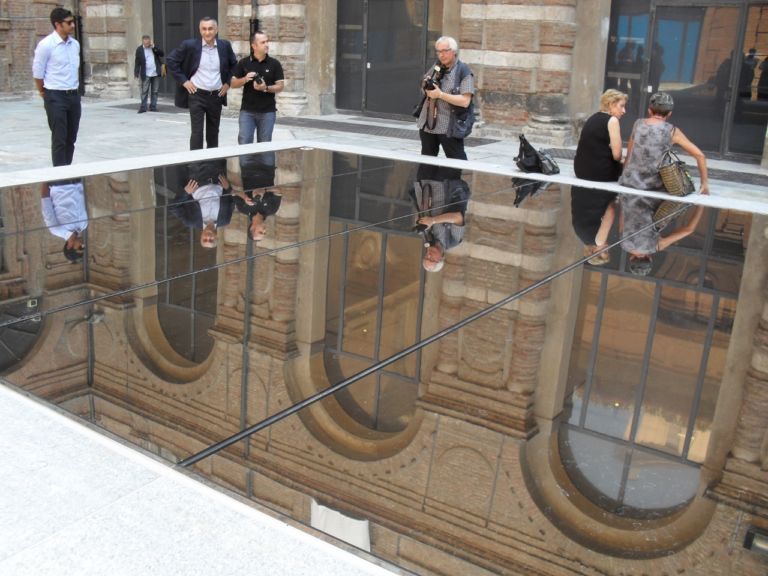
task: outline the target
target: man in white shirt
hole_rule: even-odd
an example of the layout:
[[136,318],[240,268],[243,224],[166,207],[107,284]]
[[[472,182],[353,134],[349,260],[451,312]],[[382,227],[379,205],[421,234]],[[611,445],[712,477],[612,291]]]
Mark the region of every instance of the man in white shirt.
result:
[[49,126],[51,133],[52,160],[54,166],[67,165],[72,163],[81,114],[79,87],[80,45],[71,35],[74,31],[74,17],[71,11],[61,8],[54,8],[49,17],[55,30],[37,44],[33,62],[33,78],[39,94],[43,98]]
[[226,94],[229,88],[233,69],[237,60],[230,43],[217,37],[217,22],[213,18],[205,17],[199,22],[200,39],[189,39],[184,41],[168,55],[166,62],[167,66],[177,83],[175,106],[189,109],[190,114],[191,128],[190,150],[203,149],[203,130],[205,125],[205,139],[208,148],[217,147],[222,105],[226,105]]
[[82,258],[84,249],[83,231],[88,227],[88,218],[85,203],[83,181],[78,179],[48,183],[43,183],[41,189],[41,205],[43,220],[51,233],[65,240],[63,251],[66,258],[72,262],[76,262]]
[[145,113],[147,110],[147,102],[149,98],[149,112],[157,111],[157,102],[161,76],[162,76],[162,63],[161,58],[165,55],[163,51],[153,45],[149,35],[142,36],[142,45],[136,48],[134,68],[134,77],[141,80],[141,102],[138,113]]

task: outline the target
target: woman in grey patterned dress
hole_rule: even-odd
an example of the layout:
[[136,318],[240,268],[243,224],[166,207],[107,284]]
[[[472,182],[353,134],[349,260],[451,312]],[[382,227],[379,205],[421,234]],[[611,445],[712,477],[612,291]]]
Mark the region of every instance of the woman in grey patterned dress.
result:
[[[700,193],[709,194],[706,159],[701,150],[686,137],[680,129],[667,122],[674,106],[671,95],[659,91],[650,97],[648,118],[636,120],[628,145],[627,156],[619,184],[642,190],[665,191],[658,169],[663,154],[677,144],[696,160],[701,182]],[[626,237],[653,223],[653,215],[662,200],[640,196],[624,194],[620,200],[621,208],[620,227],[623,239],[622,248],[629,253],[629,267],[633,274],[648,275],[652,267],[652,255],[694,232],[701,218],[704,207],[697,206],[688,223],[666,236],[661,236],[659,231],[652,226],[632,238]]]

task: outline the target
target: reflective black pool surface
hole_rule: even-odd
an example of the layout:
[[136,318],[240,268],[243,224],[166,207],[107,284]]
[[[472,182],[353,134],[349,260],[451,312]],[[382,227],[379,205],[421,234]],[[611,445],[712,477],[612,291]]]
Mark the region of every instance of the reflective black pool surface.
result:
[[[321,399],[192,464],[196,473],[306,524],[324,528],[310,507],[312,501],[369,523],[371,553],[423,574],[759,574],[766,557],[742,550],[739,533],[765,520],[765,407],[768,376],[754,356],[765,353],[768,325],[764,310],[768,261],[766,217],[726,210],[688,208],[659,234],[696,222],[691,234],[654,256],[640,274],[620,244],[619,219],[607,238],[611,250],[593,257],[574,232],[572,221],[584,224],[566,186],[549,185],[534,191],[504,176],[311,149],[296,149],[0,189],[0,366],[5,381],[48,400],[174,463],[190,464],[189,457],[400,353],[408,352]],[[479,314],[505,298],[502,307]],[[435,342],[417,345],[438,332]]]

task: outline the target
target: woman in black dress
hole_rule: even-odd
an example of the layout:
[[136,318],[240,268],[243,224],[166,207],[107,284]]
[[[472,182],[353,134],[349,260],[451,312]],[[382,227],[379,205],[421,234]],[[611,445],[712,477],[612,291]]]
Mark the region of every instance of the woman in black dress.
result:
[[[627,101],[627,94],[614,89],[604,91],[600,101],[600,110],[587,120],[581,132],[574,162],[575,175],[581,179],[603,182],[616,182],[621,174],[622,144],[619,121],[624,114]],[[614,202],[617,194],[581,187],[572,187],[571,194],[572,224],[577,235],[585,245],[585,256],[593,254],[605,246],[615,215]],[[607,252],[589,260],[592,265],[601,265],[608,262],[609,256]]]

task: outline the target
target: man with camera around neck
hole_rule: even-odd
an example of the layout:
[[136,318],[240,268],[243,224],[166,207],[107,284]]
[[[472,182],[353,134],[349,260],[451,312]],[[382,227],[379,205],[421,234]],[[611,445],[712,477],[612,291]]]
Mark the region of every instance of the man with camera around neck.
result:
[[258,142],[271,142],[276,118],[276,103],[275,95],[284,89],[284,76],[282,66],[278,60],[269,56],[269,38],[263,31],[255,31],[251,38],[251,55],[240,60],[233,69],[232,88],[244,87],[239,122],[238,144],[253,144],[255,131]]
[[435,44],[436,55],[439,63],[424,77],[422,87],[427,99],[423,105],[417,121],[422,147],[421,151],[423,155],[437,156],[441,145],[447,158],[468,159],[464,150],[464,140],[474,120],[474,116],[471,106],[475,89],[473,75],[468,66],[458,59],[458,44],[454,38],[445,36],[438,39]]

